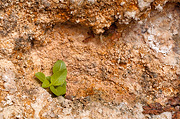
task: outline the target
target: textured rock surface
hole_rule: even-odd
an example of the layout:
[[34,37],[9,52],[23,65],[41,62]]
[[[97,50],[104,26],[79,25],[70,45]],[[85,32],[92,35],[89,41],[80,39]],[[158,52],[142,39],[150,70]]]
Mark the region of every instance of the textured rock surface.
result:
[[[62,23],[70,21],[75,24],[80,24],[84,26],[90,27],[94,32],[94,33],[99,34],[104,32],[104,28],[109,28],[114,22],[118,22],[120,24],[129,24],[133,20],[139,21],[140,20],[146,18],[153,9],[157,9],[161,11],[164,5],[168,2],[178,2],[178,0],[126,0],[128,1],[122,0],[34,0],[30,1],[22,0],[2,0],[0,5],[1,13],[0,20],[1,18],[1,26],[0,33],[5,35],[13,30],[18,27],[18,31],[23,35],[28,35],[37,34],[33,37],[37,38],[43,34],[41,30],[46,29],[52,26],[57,23]],[[23,25],[21,26],[18,25]]]
[[[168,99],[174,97],[179,96],[180,92],[180,11],[180,7],[177,0],[172,3],[162,0],[146,0],[146,2],[142,0],[135,1],[103,1],[89,0],[85,1],[75,0],[68,1],[62,0],[44,0],[38,1],[15,0],[17,1],[2,0],[0,6],[0,103],[0,117],[7,119],[10,118],[68,118],[97,118],[101,119],[118,118],[130,118],[143,119],[147,118],[162,119],[171,119],[175,113],[177,116],[179,108],[177,103],[176,113],[173,109],[171,111],[163,110],[161,114],[155,115],[143,114],[143,106],[155,103],[161,104],[163,107],[167,107]],[[35,79],[34,74],[39,71],[43,72],[47,75],[52,74],[51,70],[53,65],[59,58],[66,63],[68,71],[66,100],[62,97],[54,97],[48,89],[42,89],[39,81]],[[105,32],[100,35],[93,34],[90,29],[97,33]],[[106,26],[110,30],[103,31]]]

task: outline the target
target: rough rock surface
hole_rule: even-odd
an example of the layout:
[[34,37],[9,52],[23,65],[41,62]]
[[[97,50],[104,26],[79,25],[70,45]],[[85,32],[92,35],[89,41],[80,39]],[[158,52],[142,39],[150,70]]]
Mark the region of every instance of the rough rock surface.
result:
[[[89,0],[85,1],[75,0],[68,1],[64,0],[43,0],[39,1],[15,0],[1,0],[0,3],[0,100],[0,118],[33,118],[37,119],[41,118],[45,119],[54,118],[77,118],[114,119],[118,118],[122,119],[129,118],[144,119],[148,118],[159,119],[165,119],[178,118],[179,111],[179,102],[175,100],[176,108],[169,100],[180,95],[180,6],[177,0],[172,1],[158,0],[145,0],[113,1]],[[47,89],[43,89],[40,82],[33,76],[36,72],[40,71],[48,75],[52,74],[51,70],[53,65],[59,58],[66,63],[68,71],[66,100],[62,97],[56,97]],[[162,106],[160,109],[165,109],[169,104],[176,109],[162,110],[156,116],[149,113],[143,114],[143,106],[149,105],[154,109],[159,110],[159,107],[153,107],[152,104],[158,104]],[[93,33],[104,33],[100,35],[96,35]]]
[[[29,31],[26,35],[36,34],[36,39],[41,34],[37,27],[41,27],[41,29],[45,29],[50,27],[57,23],[62,23],[70,21],[74,24],[80,24],[86,26],[90,28],[97,34],[103,33],[105,29],[109,28],[114,22],[118,22],[120,24],[129,24],[133,20],[139,21],[140,20],[146,18],[153,9],[162,10],[164,5],[168,2],[177,2],[180,0],[34,0],[30,1],[24,0],[0,0],[1,17],[0,15],[1,22],[1,26],[0,33],[4,35],[12,31],[16,28],[20,31],[21,35],[28,30]],[[19,25],[23,25],[22,27],[18,28]]]

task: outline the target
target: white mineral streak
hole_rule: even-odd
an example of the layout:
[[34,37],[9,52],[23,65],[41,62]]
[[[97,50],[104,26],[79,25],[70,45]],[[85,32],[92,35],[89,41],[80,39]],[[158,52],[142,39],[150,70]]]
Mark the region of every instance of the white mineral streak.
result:
[[7,101],[2,101],[1,104],[2,102],[4,106],[9,105],[13,105],[13,100],[14,96],[12,95],[10,95],[8,94],[5,99]]
[[141,11],[142,11],[146,8],[150,6],[150,4],[155,0],[144,0],[146,1],[142,0],[138,0],[138,5]]
[[161,45],[161,44],[160,40],[155,37],[159,36],[164,34],[163,33],[155,29],[154,30],[152,26],[148,31],[150,35],[147,37],[148,41],[147,42],[150,47],[151,48],[157,52],[157,53],[161,53],[165,55],[171,51],[173,46],[171,45],[173,44],[165,45]]
[[65,115],[71,114],[72,110],[72,108],[65,108],[64,107],[63,112]]
[[124,16],[128,18],[131,18],[135,19],[136,11],[131,12],[127,11],[127,13],[126,11]]
[[153,115],[153,119],[172,119],[172,115],[171,112],[163,112],[162,114],[158,115]]
[[121,2],[120,4],[122,7],[125,3],[126,2]]
[[160,4],[157,6],[156,7],[157,10],[162,11],[163,9],[163,8]]
[[88,0],[88,2],[95,3],[96,0]]
[[37,95],[36,102],[32,104],[31,105],[35,112],[34,117],[36,119],[40,119],[39,113],[46,104],[44,100],[45,99],[46,99],[44,95],[45,94],[42,94],[38,96]]
[[17,89],[15,79],[15,68],[13,63],[12,62],[5,59],[1,59],[3,60],[0,60],[0,71],[1,69],[0,76],[2,77],[1,81],[2,80],[5,82],[4,85],[6,91],[9,91],[9,93],[13,93],[17,91]]
[[22,114],[22,111],[19,106],[8,106],[4,108],[3,109],[3,110],[0,114],[0,119],[10,119],[13,113],[14,114],[16,115],[16,118],[18,116],[19,118],[20,113],[22,116],[21,112]]

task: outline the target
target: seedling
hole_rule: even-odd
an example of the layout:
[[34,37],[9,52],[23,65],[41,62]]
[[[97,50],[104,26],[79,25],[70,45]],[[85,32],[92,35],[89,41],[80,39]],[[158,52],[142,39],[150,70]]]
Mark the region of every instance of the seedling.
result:
[[65,63],[61,60],[59,60],[54,64],[53,69],[53,74],[52,76],[48,76],[46,77],[42,72],[38,72],[34,75],[42,82],[42,86],[43,88],[47,88],[49,87],[52,92],[57,96],[64,95],[66,92],[66,81],[67,71]]

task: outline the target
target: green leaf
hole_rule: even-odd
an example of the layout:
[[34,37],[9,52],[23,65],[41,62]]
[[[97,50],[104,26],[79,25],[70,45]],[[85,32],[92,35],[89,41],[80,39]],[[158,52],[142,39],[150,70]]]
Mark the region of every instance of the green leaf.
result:
[[49,82],[51,80],[51,76],[47,76],[46,78]]
[[66,79],[67,74],[67,70],[66,69],[62,71],[58,71],[51,76],[51,82],[53,86],[56,86],[63,85]]
[[65,85],[66,87],[67,83],[66,80],[63,85]]
[[54,64],[53,69],[53,74],[52,76],[48,76],[46,77],[43,73],[39,72],[34,75],[37,77],[42,83],[43,81],[42,86],[43,88],[47,88],[50,87],[50,89],[54,94],[58,96],[60,95],[64,95],[66,92],[66,86],[67,84],[66,79],[67,75],[67,71],[65,63],[61,60],[59,60]]
[[66,92],[66,86],[64,84],[63,86],[53,87],[55,86],[50,86],[50,90],[57,96],[64,95]]
[[45,78],[46,79],[44,74],[42,72],[38,72],[34,74],[36,75],[35,76],[42,82],[44,82]]
[[44,80],[43,84],[42,85],[43,88],[48,88],[50,86],[50,82],[48,80]]
[[66,69],[66,65],[65,64],[62,60],[59,60],[54,64],[53,69],[53,73],[56,73],[57,71],[61,71],[60,72]]

